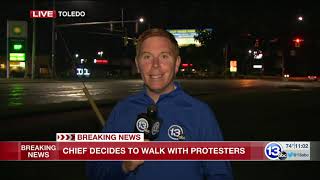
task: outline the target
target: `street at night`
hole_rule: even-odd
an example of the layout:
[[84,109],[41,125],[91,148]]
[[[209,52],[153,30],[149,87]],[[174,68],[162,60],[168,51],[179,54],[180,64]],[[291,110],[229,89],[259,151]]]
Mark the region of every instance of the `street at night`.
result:
[[[254,141],[263,140],[319,140],[319,135],[317,125],[317,117],[320,98],[320,84],[316,82],[293,82],[274,80],[244,79],[240,80],[181,80],[180,82],[185,89],[196,97],[208,103],[215,112],[224,134],[225,140],[240,141],[250,140]],[[94,112],[90,107],[82,91],[82,82],[43,82],[41,83],[2,83],[1,95],[3,99],[8,99],[7,107],[10,103],[16,105],[5,108],[18,109],[19,114],[11,114],[12,117],[1,118],[1,140],[55,140],[55,132],[99,132],[101,127]],[[84,162],[1,162],[1,169],[5,169],[1,176],[17,179],[24,177],[38,179],[45,177],[49,179],[85,179],[84,168]],[[314,162],[307,163],[299,162],[266,163],[260,162],[233,162],[233,170],[237,179],[250,179],[291,178],[295,179],[299,177],[304,178],[315,175],[315,168],[319,166]],[[87,82],[85,83],[96,100],[101,111],[107,117],[116,101],[114,99],[120,98],[142,88],[142,80],[123,80],[119,81]],[[17,92],[16,99],[10,99],[7,93],[13,86],[19,86],[21,90]],[[275,176],[264,172],[276,171],[280,170],[288,173],[280,173]],[[54,99],[58,100],[63,108],[44,103],[55,103]],[[42,108],[45,113],[32,108],[46,106],[53,109]],[[27,111],[21,111],[21,109],[30,108],[31,113]],[[11,103],[18,99],[20,103]],[[29,91],[32,87],[37,91]],[[33,94],[30,92],[38,92]]]
[[[76,82],[72,81],[52,81],[54,82],[46,81],[40,81],[25,83],[21,81],[14,83],[9,83],[1,82],[0,93],[0,97],[2,100],[1,109],[12,108],[24,108],[36,105],[43,105],[47,104],[69,102],[71,101],[76,102],[88,101],[83,92],[84,84],[80,81]],[[203,94],[219,94],[225,91],[244,91],[248,90],[267,91],[282,91],[286,89],[290,91],[307,89],[307,90],[320,88],[320,83],[311,81],[307,82],[283,81],[278,79],[270,80],[248,79],[241,79],[227,80],[220,79],[216,80],[181,80],[179,81],[186,91],[194,95]],[[143,86],[142,80],[109,80],[103,81],[84,81],[84,83],[95,100],[100,101],[104,100],[106,102],[111,99],[120,99],[132,94],[136,93],[142,90]]]

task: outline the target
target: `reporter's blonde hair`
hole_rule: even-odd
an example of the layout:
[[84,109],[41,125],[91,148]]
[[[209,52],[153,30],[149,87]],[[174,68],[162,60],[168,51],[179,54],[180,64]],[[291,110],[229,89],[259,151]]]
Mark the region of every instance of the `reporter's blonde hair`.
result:
[[165,30],[158,28],[151,28],[153,29],[149,29],[144,32],[139,36],[136,47],[136,58],[138,58],[139,57],[142,44],[145,40],[151,37],[162,37],[166,38],[171,42],[173,50],[175,56],[179,56],[179,47],[177,42],[175,38],[172,34]]

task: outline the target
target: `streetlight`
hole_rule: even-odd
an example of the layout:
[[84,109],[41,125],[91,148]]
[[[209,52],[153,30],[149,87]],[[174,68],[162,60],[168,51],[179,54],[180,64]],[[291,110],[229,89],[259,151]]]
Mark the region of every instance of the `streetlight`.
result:
[[136,24],[135,29],[135,30],[136,35],[139,31],[139,23],[143,23],[144,22],[144,18],[142,17],[139,18],[139,19],[134,22],[136,22],[135,26]]
[[132,20],[116,21],[110,21],[98,22],[94,22],[78,23],[62,24],[56,25],[57,28],[62,28],[76,26],[81,26],[96,25],[111,24],[109,25],[113,24],[128,23],[142,23],[146,20],[143,18],[138,18],[140,19]]
[[103,55],[103,51],[98,51],[98,54],[101,58]]
[[139,17],[139,22],[142,23],[144,22],[144,18],[142,16],[140,19]]
[[123,27],[121,28],[124,28],[124,23],[135,23],[135,32],[138,33],[138,29],[139,23],[144,23],[145,21],[145,19],[141,17],[139,18],[134,20],[130,20],[114,21],[95,22],[78,23],[64,24],[55,25],[55,27],[59,28],[63,28],[77,26],[83,26],[94,25],[98,25],[109,24],[110,26],[110,30],[113,31],[114,31],[114,24],[123,24]]
[[297,20],[301,22],[301,20],[302,22],[304,18],[303,17],[303,16],[299,16],[298,15]]
[[75,58],[78,58],[79,56],[79,54],[75,54]]

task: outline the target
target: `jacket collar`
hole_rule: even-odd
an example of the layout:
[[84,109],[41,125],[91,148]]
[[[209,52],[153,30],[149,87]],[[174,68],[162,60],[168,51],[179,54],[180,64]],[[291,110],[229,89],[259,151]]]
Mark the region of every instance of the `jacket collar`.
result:
[[[183,92],[181,86],[178,82],[174,81],[174,83],[175,89],[172,91],[171,92],[160,95],[160,96],[157,102],[158,103],[169,97],[174,97],[178,95]],[[152,103],[154,103],[154,102],[151,97],[147,94],[147,88],[144,84],[143,93],[142,91],[143,98],[145,98]]]

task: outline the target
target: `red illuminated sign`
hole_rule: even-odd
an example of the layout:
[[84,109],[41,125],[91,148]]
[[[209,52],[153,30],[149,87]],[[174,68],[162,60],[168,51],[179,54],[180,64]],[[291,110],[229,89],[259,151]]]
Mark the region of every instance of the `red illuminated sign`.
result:
[[107,64],[110,62],[108,60],[102,59],[95,59],[94,62],[96,64]]
[[193,65],[194,64],[189,64],[186,63],[182,64],[182,68],[183,66],[184,68],[187,67],[192,67]]
[[30,10],[30,18],[56,18],[56,11],[54,10]]

